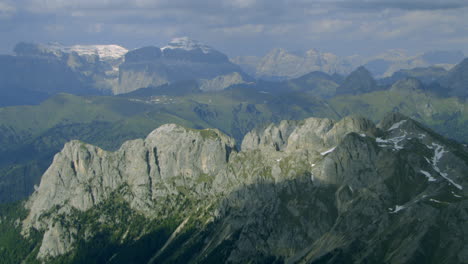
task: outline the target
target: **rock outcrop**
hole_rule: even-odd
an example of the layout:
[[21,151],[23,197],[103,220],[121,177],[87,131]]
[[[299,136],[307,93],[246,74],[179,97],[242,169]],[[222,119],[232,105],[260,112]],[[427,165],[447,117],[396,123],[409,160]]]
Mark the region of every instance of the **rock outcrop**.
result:
[[223,90],[231,86],[245,83],[245,81],[242,76],[242,75],[237,72],[234,72],[234,73],[218,76],[212,79],[202,80],[200,82],[200,89],[203,91],[218,91]]
[[[357,263],[370,262],[410,263],[421,257],[426,260],[462,263],[468,251],[463,239],[466,235],[468,177],[464,174],[468,167],[468,154],[463,146],[445,139],[418,123],[398,113],[391,113],[376,126],[369,120],[358,117],[349,117],[337,122],[329,119],[310,118],[302,121],[285,121],[252,131],[243,139],[241,151],[236,150],[234,140],[216,130],[193,130],[174,125],[165,125],[153,131],[146,139],[129,141],[116,152],[108,152],[78,141],[67,143],[43,177],[40,186],[27,203],[29,214],[23,224],[24,235],[34,228],[45,233],[37,256],[41,260],[76,254],[77,241],[91,241],[102,229],[107,223],[103,220],[117,213],[106,208],[117,202],[128,204],[131,214],[120,216],[119,221],[140,214],[146,219],[141,232],[131,237],[129,229],[122,233],[113,231],[117,241],[137,241],[156,223],[170,219],[175,225],[165,243],[153,248],[145,261],[151,263],[161,263],[189,258],[191,263],[227,262],[242,263],[255,261],[299,263],[340,263],[345,260]],[[117,260],[128,256],[119,252],[114,251],[112,258]],[[95,215],[77,223],[78,215]]]
[[314,71],[319,71],[331,74],[337,73],[342,74],[349,74],[358,64],[354,61],[352,57],[340,57],[331,53],[321,52],[315,49],[311,49],[301,54],[289,52],[283,49],[278,48],[270,51],[263,57],[256,57],[252,56],[248,57],[237,57],[232,59],[233,62],[239,65],[248,73],[258,78],[264,79],[277,80],[292,78],[296,78]]
[[[119,83],[114,89],[114,94],[120,94],[151,86],[158,86],[179,81],[194,80],[205,80],[202,90],[221,90],[233,84],[239,83],[239,79],[246,78],[240,67],[230,62],[227,56],[216,50],[203,44],[187,38],[177,38],[172,41],[166,46],[162,48],[154,47],[145,47],[128,52],[125,57],[125,63],[120,64]],[[205,81],[212,80],[208,83]]]

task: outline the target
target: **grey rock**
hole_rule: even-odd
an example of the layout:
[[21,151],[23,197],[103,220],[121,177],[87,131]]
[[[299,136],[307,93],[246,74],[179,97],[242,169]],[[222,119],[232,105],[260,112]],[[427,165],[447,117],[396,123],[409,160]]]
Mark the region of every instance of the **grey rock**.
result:
[[162,48],[154,47],[146,47],[134,50],[128,53],[125,62],[119,66],[119,76],[118,85],[114,87],[113,94],[119,94],[131,92],[140,88],[145,88],[151,86],[156,87],[164,84],[190,80],[196,80],[202,82],[202,90],[210,91],[223,89],[234,84],[240,83],[242,79],[247,77],[238,66],[230,62],[226,55],[212,48],[198,42],[185,38],[177,38],[170,42],[167,46]]
[[[191,243],[203,245],[203,251],[192,256],[191,263],[204,263],[215,253],[223,262],[243,263],[255,261],[284,261],[290,263],[307,263],[325,261],[338,264],[348,258],[352,263],[373,262],[409,263],[421,256],[419,252],[424,252],[426,260],[438,261],[444,258],[455,263],[462,262],[467,253],[462,237],[466,234],[466,203],[468,180],[464,173],[468,169],[466,149],[443,138],[416,122],[398,113],[389,113],[377,127],[368,120],[358,117],[349,117],[337,122],[327,119],[311,118],[301,121],[285,121],[249,132],[242,143],[242,151],[236,151],[234,140],[216,130],[193,130],[174,125],[165,125],[155,130],[144,139],[126,142],[117,152],[107,152],[82,142],[72,141],[56,156],[52,165],[44,175],[38,189],[28,201],[29,215],[23,223],[23,232],[26,236],[31,227],[45,232],[39,252],[38,259],[46,260],[74,250],[76,230],[72,220],[75,211],[86,212],[98,208],[124,185],[126,190],[122,196],[133,212],[144,215],[148,220],[161,220],[169,216],[178,216],[179,225],[164,246],[154,253],[150,263],[159,263],[163,255],[176,257],[188,250]],[[170,247],[185,230],[191,233],[183,247]],[[101,215],[104,219],[94,219],[93,222],[104,222],[113,215]],[[81,239],[88,239],[97,234],[90,231]],[[435,238],[433,245],[423,242]],[[66,219],[63,225],[54,219]],[[436,229],[449,230],[447,234]]]
[[203,91],[218,91],[223,90],[233,85],[245,83],[243,79],[242,75],[237,72],[232,72],[234,73],[218,76],[213,79],[205,80],[200,80],[201,86],[200,84],[200,89]]

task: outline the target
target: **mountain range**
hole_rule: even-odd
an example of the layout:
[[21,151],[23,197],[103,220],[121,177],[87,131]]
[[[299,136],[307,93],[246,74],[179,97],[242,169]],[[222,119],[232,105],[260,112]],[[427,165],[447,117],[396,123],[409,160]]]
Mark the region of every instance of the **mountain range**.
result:
[[358,55],[343,57],[331,53],[321,52],[315,49],[308,50],[304,53],[296,52],[290,52],[284,49],[279,48],[272,50],[262,57],[250,56],[239,56],[231,59],[233,62],[241,66],[244,71],[253,76],[260,79],[275,80],[281,80],[299,77],[313,71],[319,71],[331,74],[336,74],[347,75],[360,66],[364,66],[372,73],[374,77],[381,78],[389,77],[400,70],[434,66],[448,70],[458,63],[464,58],[464,54],[460,51],[430,51],[414,56],[407,55],[404,50],[390,50],[378,55],[367,58]]
[[117,96],[77,96],[61,94],[52,97],[37,106],[20,106],[0,108],[0,201],[4,202],[22,199],[31,194],[45,171],[52,161],[53,156],[68,140],[77,139],[94,144],[108,150],[115,150],[126,140],[143,137],[157,126],[167,123],[176,123],[193,128],[216,128],[233,137],[239,142],[247,132],[254,128],[270,122],[278,122],[284,119],[297,120],[311,116],[338,119],[351,114],[358,114],[377,122],[381,120],[387,112],[398,111],[424,123],[445,136],[463,142],[467,142],[468,116],[466,98],[439,95],[447,90],[438,86],[433,87],[412,77],[397,78],[392,85],[384,85],[374,81],[367,70],[362,68],[344,79],[339,76],[332,76],[319,72],[314,72],[296,79],[280,82],[259,82],[238,84],[221,91],[202,91],[198,81],[185,81],[154,87],[139,89],[130,93]]
[[[354,56],[344,58],[330,53],[325,53],[312,49],[303,54],[289,52],[283,49],[275,49],[262,58],[252,57],[238,57],[230,60],[226,55],[209,46],[186,37],[174,39],[161,48],[154,46],[144,47],[132,50],[116,45],[78,45],[66,46],[56,43],[43,44],[19,43],[14,48],[15,55],[0,55],[0,106],[37,104],[52,95],[62,92],[80,95],[103,95],[127,93],[141,88],[154,87],[175,82],[195,80],[200,84],[202,91],[222,90],[234,85],[253,82],[255,78],[275,81],[301,77],[311,72],[317,71],[344,76],[349,74],[362,65],[376,78],[384,77],[387,82],[395,75],[405,75],[405,71],[415,68],[433,67],[426,81],[437,81],[445,76],[447,71],[463,59],[463,53],[455,51],[434,51],[415,56],[407,56],[401,51],[391,51],[368,59]],[[440,83],[453,87],[463,85],[464,80],[459,77],[451,76]],[[450,84],[453,78],[459,78],[463,84]],[[452,95],[456,96],[463,93],[459,91]]]
[[[398,51],[376,59],[391,60],[384,73],[375,73],[382,64],[361,62],[343,71],[358,58],[348,58],[344,63],[338,56],[310,51],[305,59],[282,50],[263,63],[264,75],[251,77],[245,65],[237,65],[224,54],[202,43],[186,38],[177,38],[161,48],[152,46],[131,50],[115,45],[64,46],[56,43],[45,45],[21,43],[16,46],[14,56],[0,56],[0,258],[3,263],[466,263],[468,252],[466,244],[468,165],[468,59],[461,59],[458,52],[432,52],[408,59]],[[282,71],[305,72],[296,78],[287,77]]]
[[168,83],[187,80],[196,80],[202,84],[204,90],[223,89],[231,85],[248,81],[250,77],[243,73],[239,66],[232,64],[226,56],[212,48],[196,41],[186,38],[176,38],[162,48],[154,47],[145,47],[129,51],[119,45],[83,45],[65,46],[55,43],[44,45],[40,44],[22,43],[17,44],[14,49],[15,55],[6,55],[0,56],[0,106],[12,105],[37,104],[50,96],[59,92],[63,92],[80,95],[113,94],[120,94],[151,86],[157,86]]
[[467,197],[468,179],[464,173],[468,168],[468,149],[462,145],[444,138],[417,122],[400,114],[390,113],[376,126],[372,121],[359,117],[347,117],[338,122],[329,119],[311,118],[299,121],[285,121],[248,132],[238,150],[235,140],[215,129],[195,130],[172,124],[163,125],[150,133],[146,138],[125,142],[115,153],[78,141],[69,141],[55,157],[36,190],[26,203],[17,205],[24,208],[20,223],[4,215],[1,226],[16,225],[10,238],[19,240],[2,249],[7,252],[24,248],[29,250],[20,251],[15,261],[40,261],[50,263],[239,263],[333,263],[354,262],[416,263],[423,262],[464,263],[468,252],[465,242],[468,201]]

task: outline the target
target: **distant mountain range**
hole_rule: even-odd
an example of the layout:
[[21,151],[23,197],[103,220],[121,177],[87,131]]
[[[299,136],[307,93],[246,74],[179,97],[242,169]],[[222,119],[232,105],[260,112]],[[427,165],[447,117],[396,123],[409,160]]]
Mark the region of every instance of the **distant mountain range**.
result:
[[[394,80],[408,75],[406,71],[416,68],[433,68],[416,74],[425,82],[444,80],[439,82],[442,86],[449,86],[460,91],[454,94],[463,94],[462,88],[464,79],[453,75],[446,77],[447,70],[463,59],[463,53],[456,51],[434,51],[415,56],[408,56],[402,51],[394,50],[368,59],[358,56],[342,57],[312,49],[302,54],[289,52],[283,49],[274,49],[263,57],[238,57],[230,60],[226,55],[209,46],[197,41],[183,37],[174,39],[162,48],[152,46],[135,49],[130,51],[118,45],[78,45],[66,46],[55,43],[44,44],[19,43],[14,47],[15,56],[6,55],[0,56],[0,106],[11,105],[36,104],[56,93],[63,92],[80,95],[119,94],[130,92],[140,88],[153,87],[176,82],[193,80],[199,83],[202,91],[211,91],[222,90],[234,85],[251,82],[256,78],[276,81],[298,78],[311,72],[320,71],[325,73],[346,76],[362,65],[372,74],[373,78],[384,78],[380,83],[390,84]],[[450,79],[457,79],[458,84],[453,83]]]
[[468,61],[461,52],[436,51],[410,57],[397,49],[369,59],[338,56],[313,50],[302,54],[276,49],[263,58],[249,57],[230,58],[212,47],[188,38],[178,38],[161,47],[151,46],[131,50],[115,45],[74,45],[18,43],[14,56],[0,56],[0,263],[355,263],[465,263],[467,258],[468,180]]
[[399,70],[410,69],[420,67],[438,66],[448,70],[464,58],[464,54],[460,51],[432,51],[413,56],[407,55],[403,50],[391,50],[379,55],[367,58],[358,55],[345,57],[312,49],[304,53],[290,52],[283,49],[273,49],[263,57],[249,56],[243,56],[232,58],[231,61],[241,66],[244,71],[253,76],[260,79],[275,80],[280,80],[298,77],[312,71],[321,71],[330,74],[336,74],[346,75],[358,67],[363,65],[371,72],[374,77],[379,78],[389,77]]
[[120,94],[151,86],[157,86],[168,83],[187,80],[197,80],[202,86],[202,90],[217,90],[224,89],[231,85],[242,83],[251,79],[238,66],[230,62],[227,56],[204,44],[187,38],[176,38],[163,48],[153,47],[144,47],[130,51],[118,45],[81,45],[65,46],[55,43],[46,45],[27,43],[18,43],[14,49],[16,56],[4,55],[0,57],[0,106],[7,105],[35,104],[58,92],[63,92],[81,95],[88,94]]

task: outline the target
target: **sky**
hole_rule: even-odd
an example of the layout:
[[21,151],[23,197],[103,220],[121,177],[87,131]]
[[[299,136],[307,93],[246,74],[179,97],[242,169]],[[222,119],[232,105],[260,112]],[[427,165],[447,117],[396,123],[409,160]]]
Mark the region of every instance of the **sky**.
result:
[[468,55],[468,0],[264,0],[0,0],[0,54],[11,53],[15,43],[22,41],[40,43],[59,42],[65,45],[80,44],[118,44],[130,49],[152,45],[162,47],[174,37],[186,36],[210,45],[232,57],[242,55],[263,55],[273,48],[284,48],[290,51],[305,51],[312,48],[345,56],[357,54],[365,56],[372,56],[390,49],[406,50],[409,55],[431,50],[460,50]]

